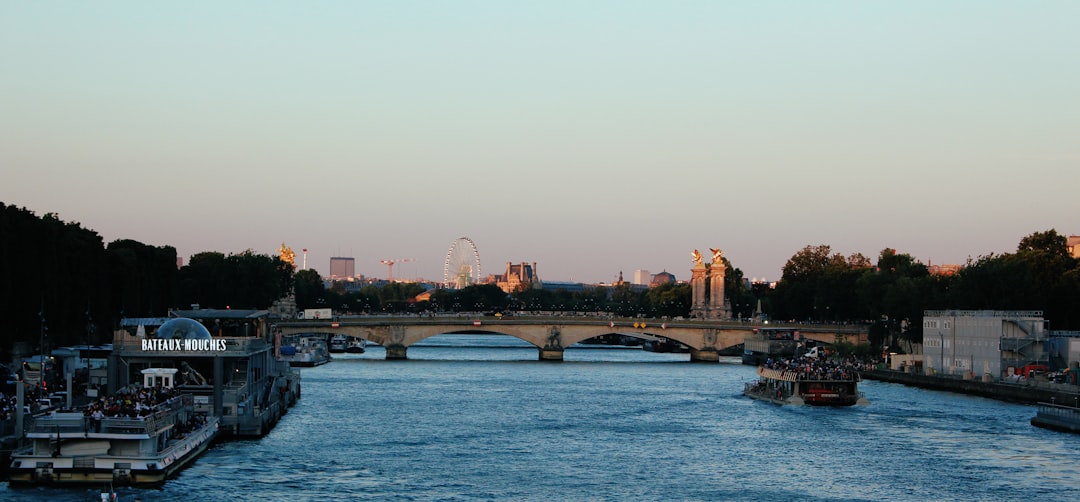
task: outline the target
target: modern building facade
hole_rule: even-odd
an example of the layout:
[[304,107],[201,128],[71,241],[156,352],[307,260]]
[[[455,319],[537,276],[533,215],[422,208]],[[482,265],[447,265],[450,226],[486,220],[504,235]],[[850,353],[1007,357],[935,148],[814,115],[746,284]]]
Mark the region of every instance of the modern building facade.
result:
[[633,283],[637,285],[650,285],[652,281],[652,274],[647,270],[639,269],[634,272],[634,278]]
[[330,257],[330,279],[342,279],[355,277],[355,259],[351,257]]
[[1041,311],[940,310],[936,311],[924,311],[923,324],[923,344],[924,366],[927,373],[965,376],[970,378],[997,379],[1010,376],[1018,369],[1028,364],[1048,364],[1046,322]]

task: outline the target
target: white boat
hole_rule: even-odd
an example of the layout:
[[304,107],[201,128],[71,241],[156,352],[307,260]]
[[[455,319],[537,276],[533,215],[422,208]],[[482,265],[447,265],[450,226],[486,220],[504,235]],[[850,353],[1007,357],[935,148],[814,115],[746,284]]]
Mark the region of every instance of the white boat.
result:
[[289,362],[292,367],[312,367],[325,364],[331,361],[325,337],[321,335],[302,335],[286,337],[283,341],[278,351],[278,360]]
[[192,394],[179,394],[134,416],[119,414],[98,419],[85,415],[83,411],[61,412],[33,417],[28,424],[26,437],[32,441],[28,447],[13,452],[9,472],[10,483],[49,484],[95,484],[140,485],[160,483],[171,477],[205,451],[218,434],[218,418],[195,412],[194,400]]
[[336,334],[331,337],[329,344],[329,353],[342,353],[346,351],[348,339],[349,337],[345,335],[341,334]]
[[360,354],[366,352],[366,342],[363,338],[351,337],[347,343],[345,351],[349,353]]

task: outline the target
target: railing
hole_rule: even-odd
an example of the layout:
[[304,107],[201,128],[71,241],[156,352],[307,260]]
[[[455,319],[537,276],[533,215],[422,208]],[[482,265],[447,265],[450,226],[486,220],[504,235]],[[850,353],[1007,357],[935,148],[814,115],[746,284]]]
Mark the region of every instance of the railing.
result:
[[1080,408],[1048,403],[1038,403],[1037,414],[1041,417],[1052,417],[1057,418],[1074,423],[1080,424]]
[[176,412],[184,408],[193,406],[193,399],[191,395],[182,395],[153,407],[149,415],[136,417],[106,417],[100,420],[100,426],[93,423],[92,418],[81,412],[63,413],[59,412],[54,415],[45,415],[34,417],[28,427],[26,432],[46,434],[81,433],[97,432],[111,434],[153,435],[165,428],[176,423]]

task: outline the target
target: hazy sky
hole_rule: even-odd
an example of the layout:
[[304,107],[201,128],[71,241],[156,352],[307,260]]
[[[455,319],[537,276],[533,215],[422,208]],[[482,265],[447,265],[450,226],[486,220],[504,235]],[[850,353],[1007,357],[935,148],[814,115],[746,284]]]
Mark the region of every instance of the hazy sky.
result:
[[600,282],[643,269],[689,279],[690,250],[717,247],[748,277],[777,279],[786,260],[807,245],[829,244],[835,252],[876,257],[886,246],[932,263],[963,263],[969,257],[1013,251],[1022,236],[1053,228],[1065,235],[1080,233],[1080,1],[1018,1],[786,2],[658,1],[32,2],[2,1],[0,10],[0,201],[83,224],[109,240],[128,238],[154,245],[173,245],[184,258],[201,251],[276,253],[282,241],[297,252],[308,247],[308,267],[327,275],[331,256],[355,256],[357,273],[386,278],[381,259],[416,259],[394,267],[394,276],[440,280],[450,242],[467,235],[477,244],[485,273],[502,272],[506,262],[535,262],[543,280]]

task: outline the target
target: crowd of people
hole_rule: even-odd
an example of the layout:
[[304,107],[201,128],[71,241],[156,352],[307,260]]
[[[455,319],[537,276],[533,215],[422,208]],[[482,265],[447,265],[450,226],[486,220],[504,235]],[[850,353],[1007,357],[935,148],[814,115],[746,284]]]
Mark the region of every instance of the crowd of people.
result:
[[177,389],[160,387],[144,388],[137,386],[130,386],[121,389],[115,394],[98,398],[87,406],[84,413],[96,421],[106,418],[122,417],[135,418],[144,417],[153,413],[154,407],[178,396],[182,393]]
[[796,380],[852,380],[858,378],[859,372],[869,369],[869,365],[861,362],[853,356],[843,359],[828,359],[824,357],[813,358],[803,356],[796,358],[773,359],[769,358],[764,365],[764,367],[780,371],[786,376],[794,372]]

